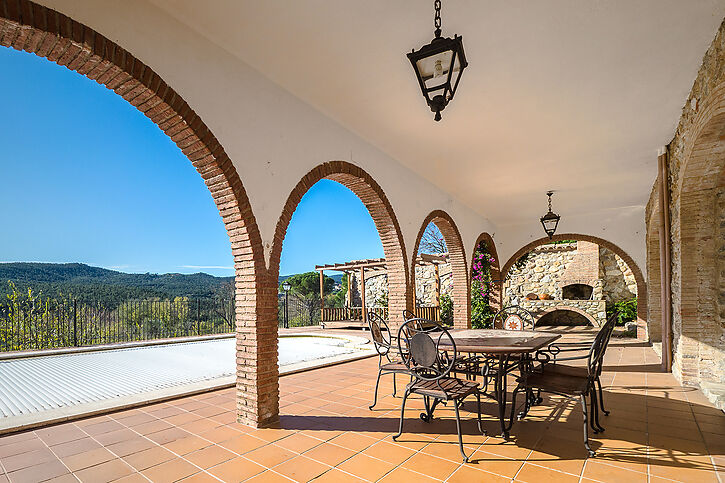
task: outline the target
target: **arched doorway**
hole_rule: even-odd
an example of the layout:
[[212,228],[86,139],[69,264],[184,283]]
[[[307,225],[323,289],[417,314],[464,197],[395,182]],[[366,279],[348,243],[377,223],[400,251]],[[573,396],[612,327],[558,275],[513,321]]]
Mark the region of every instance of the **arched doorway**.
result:
[[307,190],[320,180],[327,179],[335,181],[345,186],[358,196],[367,209],[374,222],[381,240],[387,269],[388,295],[388,310],[391,326],[398,326],[402,321],[403,311],[410,308],[410,291],[408,281],[408,270],[404,244],[399,224],[392,207],[381,187],[368,173],[353,164],[342,161],[331,161],[318,166],[305,175],[290,193],[276,227],[274,241],[270,256],[269,271],[271,280],[274,284],[275,293],[283,242],[294,211]]
[[673,287],[679,285],[679,294],[673,294],[673,370],[684,383],[696,383],[704,387],[709,383],[720,384],[725,383],[725,275],[725,180],[725,82],[711,90],[707,99],[702,103],[692,129],[692,143],[686,147],[683,166],[681,166],[680,185],[673,190],[672,198],[678,211],[679,227],[673,222],[673,238],[679,238],[679,261],[673,249]]
[[418,234],[412,254],[413,258],[411,264],[411,274],[410,278],[412,286],[415,287],[415,266],[420,243],[427,226],[431,223],[436,225],[443,237],[448,250],[452,273],[453,325],[457,328],[467,328],[470,324],[470,291],[468,283],[468,273],[465,252],[461,236],[453,219],[445,212],[441,210],[435,210],[424,219]]
[[[630,269],[636,285],[637,305],[637,323],[638,327],[642,327],[646,324],[647,318],[647,286],[643,274],[632,258],[618,246],[606,240],[594,236],[571,233],[556,235],[551,239],[545,237],[532,241],[513,254],[505,264],[501,271],[502,279],[506,279],[507,275],[514,265],[522,257],[536,248],[554,242],[563,242],[567,241],[586,242],[597,245],[605,248],[620,258],[623,263]],[[591,285],[593,281],[590,276],[583,279],[571,280],[574,283]],[[600,325],[601,321],[606,318],[600,309],[596,318],[600,323],[594,325]],[[593,287],[594,291],[601,290],[600,288]],[[638,337],[641,333],[638,329]]]
[[278,419],[278,398],[276,364],[264,364],[265,360],[276,359],[276,333],[266,329],[276,326],[276,299],[259,295],[263,293],[266,270],[260,234],[241,180],[226,152],[209,128],[180,95],[149,67],[120,46],[92,29],[58,12],[32,2],[0,0],[0,45],[38,55],[98,82],[122,97],[146,116],[168,135],[195,167],[204,180],[216,204],[230,239],[235,268],[237,346],[245,349],[239,351],[237,389],[238,398],[237,411],[239,421],[257,427]]
[[472,250],[470,269],[471,322],[473,327],[493,327],[493,317],[502,307],[502,283],[499,258],[494,240],[489,234],[484,232],[479,235]]

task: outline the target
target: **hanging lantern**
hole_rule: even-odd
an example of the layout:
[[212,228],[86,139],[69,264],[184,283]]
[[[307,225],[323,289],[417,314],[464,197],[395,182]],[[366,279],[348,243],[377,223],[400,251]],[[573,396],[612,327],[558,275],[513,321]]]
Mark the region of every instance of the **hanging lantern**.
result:
[[552,194],[553,196],[554,191],[547,191],[548,201],[548,212],[544,216],[539,219],[549,239],[551,239],[556,231],[559,222],[561,217],[557,214],[552,212],[551,199]]
[[423,95],[431,111],[435,113],[434,120],[441,121],[441,112],[453,98],[463,71],[467,65],[461,37],[457,35],[452,38],[441,37],[441,20],[440,16],[441,0],[434,1],[435,15],[434,21],[435,29],[435,38],[428,44],[423,46],[417,51],[413,51],[407,55],[415,71]]

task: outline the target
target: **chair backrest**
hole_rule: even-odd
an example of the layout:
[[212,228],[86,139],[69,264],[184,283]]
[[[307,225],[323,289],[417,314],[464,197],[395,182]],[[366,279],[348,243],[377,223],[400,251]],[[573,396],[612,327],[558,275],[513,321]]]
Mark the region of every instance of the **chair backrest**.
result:
[[600,329],[595,338],[590,349],[588,359],[588,372],[590,377],[600,375],[603,367],[603,359],[617,319],[617,314],[615,313],[607,319],[605,323]]
[[385,356],[389,353],[392,346],[392,339],[389,327],[385,320],[379,315],[372,311],[369,310],[367,318],[368,325],[371,334],[372,340],[376,350],[380,356]]
[[532,313],[520,306],[516,305],[510,305],[498,311],[495,315],[493,321],[494,327],[498,326],[503,329],[508,330],[523,330],[527,329],[531,330],[535,330],[535,320]]
[[415,319],[416,318],[416,314],[412,311],[407,309],[404,309],[402,315],[403,313],[403,318],[406,322],[408,320]]
[[415,318],[405,322],[400,328],[398,334],[398,344],[400,352],[409,356],[404,359],[405,364],[413,375],[419,379],[431,381],[440,379],[447,376],[453,367],[457,356],[455,341],[446,328],[427,319]]

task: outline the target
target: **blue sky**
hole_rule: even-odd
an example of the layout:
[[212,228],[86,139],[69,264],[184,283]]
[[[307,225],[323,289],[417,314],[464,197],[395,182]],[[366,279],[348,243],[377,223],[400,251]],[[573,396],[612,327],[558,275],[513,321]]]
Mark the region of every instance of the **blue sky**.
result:
[[[192,165],[164,133],[123,99],[91,80],[31,54],[0,47],[0,102],[3,124],[0,134],[0,205],[3,209],[0,237],[0,261],[80,262],[128,272],[205,272],[217,275],[233,275],[231,250],[225,229],[208,190]],[[383,256],[380,239],[366,208],[354,194],[334,181],[320,181],[305,195],[293,217],[283,248],[280,274],[290,274],[313,269],[315,264]]]

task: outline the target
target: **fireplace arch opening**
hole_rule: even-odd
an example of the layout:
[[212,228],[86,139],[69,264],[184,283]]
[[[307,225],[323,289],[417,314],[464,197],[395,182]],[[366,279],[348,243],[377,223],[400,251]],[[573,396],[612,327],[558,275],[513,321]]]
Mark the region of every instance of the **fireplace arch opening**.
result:
[[593,324],[588,317],[576,311],[564,308],[565,309],[557,309],[544,314],[536,323],[536,327],[543,326],[592,326]]
[[579,283],[566,285],[562,289],[562,298],[565,300],[587,300],[591,299],[593,291],[593,287],[591,285]]

